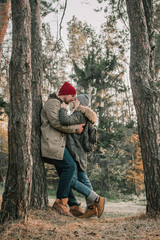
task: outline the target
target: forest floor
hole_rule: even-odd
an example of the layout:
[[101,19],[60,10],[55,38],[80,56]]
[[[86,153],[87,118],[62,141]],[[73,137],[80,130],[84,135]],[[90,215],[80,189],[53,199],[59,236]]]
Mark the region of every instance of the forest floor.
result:
[[[22,220],[17,220],[11,223],[6,223],[0,226],[0,239],[5,240],[19,240],[23,239],[28,240],[70,240],[68,239],[77,240],[88,240],[93,239],[98,240],[102,239],[111,240],[160,240],[160,218],[153,219],[146,217],[145,212],[145,205],[138,202],[106,202],[105,210],[101,218],[93,217],[89,219],[82,219],[74,217],[69,217],[61,215],[56,211],[49,208],[46,210],[28,210],[28,218],[26,221]],[[82,203],[82,208],[85,209],[85,204],[84,200],[80,199]],[[50,205],[52,205],[54,199],[50,199]]]

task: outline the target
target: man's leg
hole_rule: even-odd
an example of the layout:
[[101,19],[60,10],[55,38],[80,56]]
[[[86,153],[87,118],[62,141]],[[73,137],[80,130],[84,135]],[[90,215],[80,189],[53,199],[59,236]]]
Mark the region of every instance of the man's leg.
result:
[[73,189],[70,189],[68,197],[68,205],[71,207],[77,205],[78,206],[79,205],[72,190]]
[[[77,203],[79,202],[77,202],[73,192],[71,188],[70,188],[68,196],[68,206],[69,204],[71,214],[73,214],[75,216],[79,216],[83,215],[83,212],[80,206],[81,205]],[[62,172],[62,168],[57,166],[59,164],[56,164],[55,167],[59,177],[60,178]],[[48,163],[53,165],[53,160],[51,159],[44,159],[44,161]]]
[[[71,188],[70,188],[68,196],[68,205],[71,207],[77,205],[78,206],[79,205],[77,201]],[[62,170],[62,169],[55,166],[57,172],[59,177],[60,177]]]
[[57,194],[57,198],[52,207],[61,213],[65,215],[72,216],[67,207],[68,200],[68,196],[72,179],[74,172],[76,169],[76,165],[73,159],[68,157],[68,152],[66,148],[64,152],[64,156],[63,160],[57,160],[53,159],[51,160],[52,164],[54,164],[57,170],[59,176],[60,176],[58,185]]
[[59,199],[68,198],[68,194],[69,194],[70,187],[74,173],[76,169],[76,165],[73,159],[68,156],[68,151],[65,147],[64,156],[63,160],[53,160],[56,168],[59,169],[60,177],[57,192],[57,198]]

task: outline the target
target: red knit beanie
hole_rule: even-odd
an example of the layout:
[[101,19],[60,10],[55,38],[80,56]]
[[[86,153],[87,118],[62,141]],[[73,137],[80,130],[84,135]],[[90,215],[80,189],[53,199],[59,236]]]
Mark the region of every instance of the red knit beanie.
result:
[[59,92],[58,96],[63,95],[76,95],[76,90],[70,83],[66,82],[65,82],[60,89]]

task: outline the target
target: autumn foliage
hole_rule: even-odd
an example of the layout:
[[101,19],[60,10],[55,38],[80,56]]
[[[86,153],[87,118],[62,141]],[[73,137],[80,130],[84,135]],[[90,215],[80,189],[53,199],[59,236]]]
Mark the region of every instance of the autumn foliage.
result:
[[9,14],[11,6],[10,0],[7,0],[6,3],[0,3],[0,46],[4,45],[3,44],[4,38],[8,24]]
[[4,181],[7,169],[7,164],[8,148],[8,117],[4,112],[0,117],[0,181]]
[[130,165],[126,179],[128,183],[128,185],[132,186],[134,189],[136,194],[139,195],[139,193],[143,190],[144,186],[144,179],[143,164],[142,160],[141,151],[139,144],[139,139],[138,134],[134,134],[136,135],[131,136],[129,140],[131,145],[131,155],[132,159],[129,161]]

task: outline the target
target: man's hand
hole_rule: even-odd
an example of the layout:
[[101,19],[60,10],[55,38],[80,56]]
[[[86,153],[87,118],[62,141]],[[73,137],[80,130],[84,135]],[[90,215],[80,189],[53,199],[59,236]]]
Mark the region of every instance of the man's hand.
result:
[[80,134],[81,134],[84,128],[83,127],[85,126],[85,122],[84,124],[79,124],[78,127],[77,133]]
[[64,102],[61,104],[61,108],[66,108],[66,104]]

